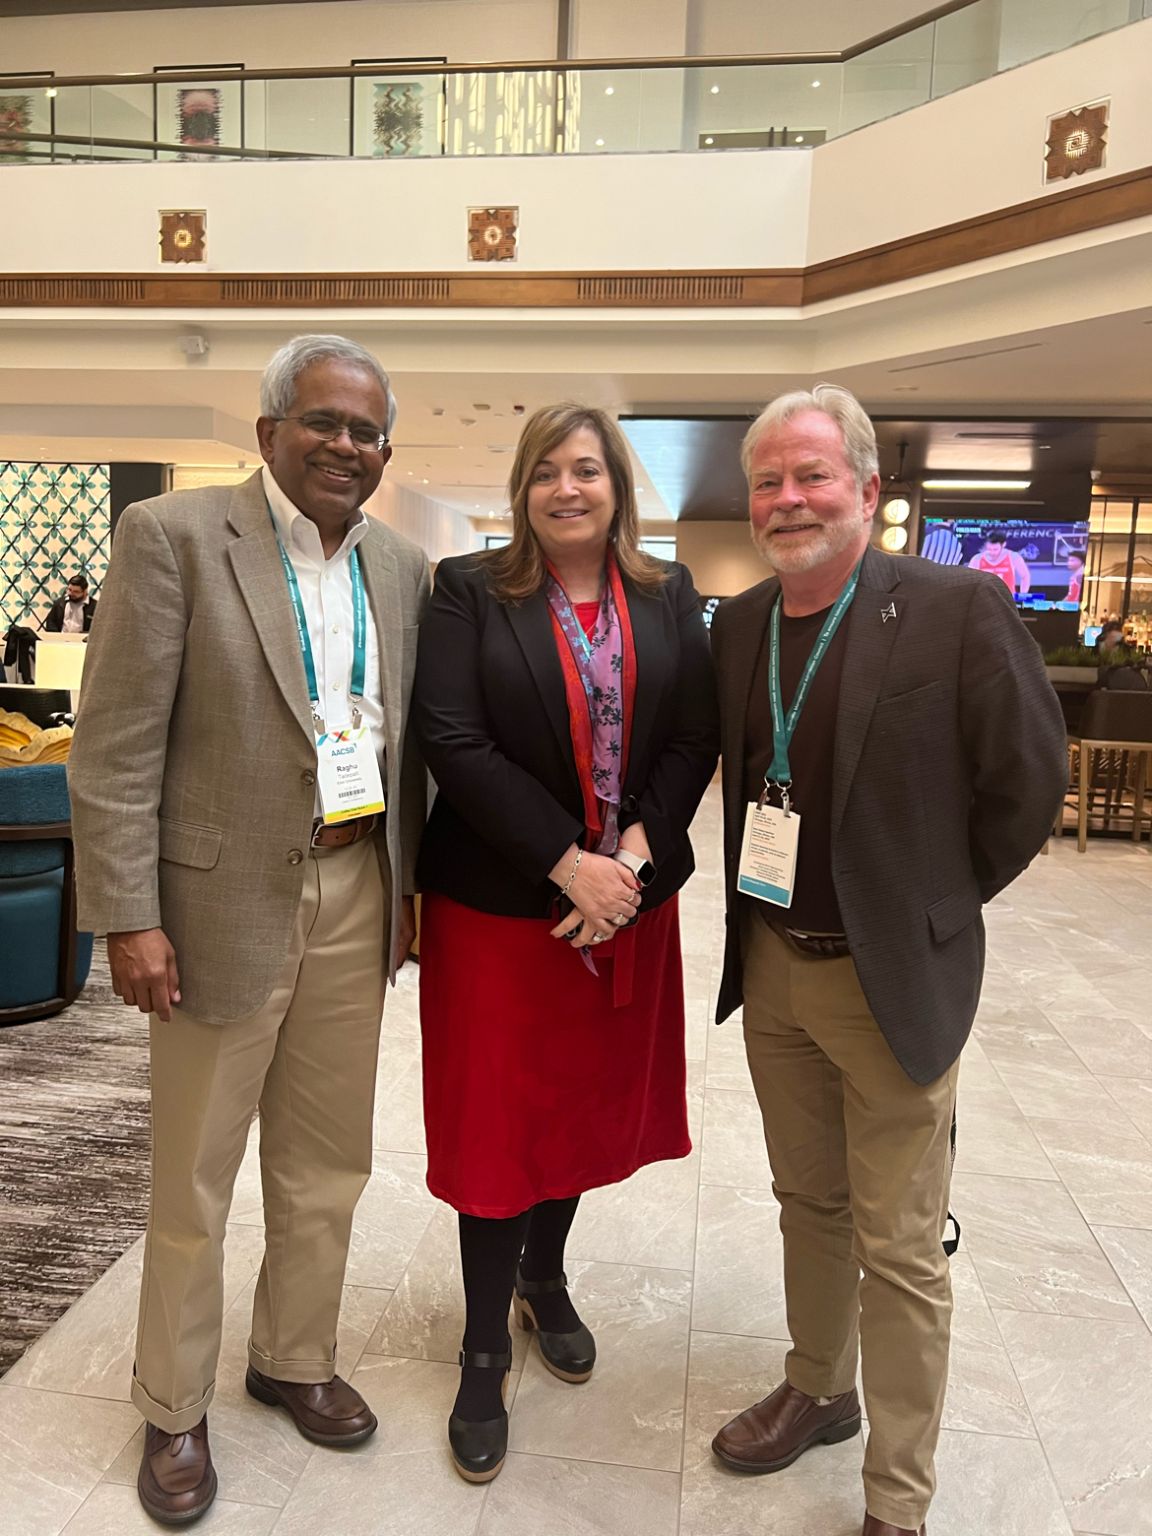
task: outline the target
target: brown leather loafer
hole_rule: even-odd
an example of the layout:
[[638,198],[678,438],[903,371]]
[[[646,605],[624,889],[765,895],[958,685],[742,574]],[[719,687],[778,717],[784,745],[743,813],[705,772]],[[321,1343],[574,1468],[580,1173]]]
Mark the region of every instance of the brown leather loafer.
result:
[[876,1519],[870,1514],[866,1514],[862,1532],[862,1536],[926,1536],[926,1525],[922,1525],[918,1532],[910,1528],[899,1527]]
[[316,1443],[331,1446],[351,1446],[366,1440],[376,1431],[378,1421],[359,1393],[340,1377],[334,1376],[328,1383],[297,1383],[273,1380],[249,1366],[245,1383],[247,1393],[264,1404],[286,1407],[302,1436]]
[[824,1407],[785,1381],[774,1392],[723,1426],[711,1444],[717,1458],[736,1470],[754,1473],[771,1473],[788,1467],[810,1447],[819,1443],[831,1444],[851,1438],[861,1430],[861,1410],[855,1389],[837,1397]]
[[178,1434],[169,1434],[149,1423],[145,1427],[145,1443],[137,1484],[140,1502],[147,1513],[158,1522],[171,1525],[185,1525],[197,1520],[208,1510],[217,1493],[217,1477],[212,1463],[205,1417],[193,1430]]

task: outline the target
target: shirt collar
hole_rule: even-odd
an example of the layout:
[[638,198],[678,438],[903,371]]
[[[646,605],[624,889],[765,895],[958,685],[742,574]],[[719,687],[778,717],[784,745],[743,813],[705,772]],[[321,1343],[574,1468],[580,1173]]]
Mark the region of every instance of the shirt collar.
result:
[[[318,528],[288,497],[276,481],[266,463],[262,468],[263,487],[279,536],[286,549],[293,549],[323,565],[326,561]],[[331,558],[334,562],[344,560],[352,549],[364,538],[368,530],[368,520],[362,508],[357,508],[339,548]]]

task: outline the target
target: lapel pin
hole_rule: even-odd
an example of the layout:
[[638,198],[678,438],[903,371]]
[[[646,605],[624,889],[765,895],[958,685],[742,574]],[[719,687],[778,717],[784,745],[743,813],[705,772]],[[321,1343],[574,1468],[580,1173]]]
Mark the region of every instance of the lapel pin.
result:
[[887,606],[881,609],[881,616],[882,622],[886,623],[890,618],[895,619],[897,614],[894,602],[890,602]]

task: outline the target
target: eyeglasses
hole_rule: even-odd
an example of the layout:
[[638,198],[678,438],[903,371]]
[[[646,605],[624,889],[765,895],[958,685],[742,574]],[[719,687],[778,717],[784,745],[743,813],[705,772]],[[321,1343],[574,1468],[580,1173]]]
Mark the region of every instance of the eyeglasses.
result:
[[276,421],[296,421],[312,435],[322,441],[334,441],[347,432],[353,444],[359,449],[381,451],[389,442],[387,435],[374,426],[362,423],[346,423],[329,416],[320,414],[310,414],[305,416],[294,416],[272,417]]

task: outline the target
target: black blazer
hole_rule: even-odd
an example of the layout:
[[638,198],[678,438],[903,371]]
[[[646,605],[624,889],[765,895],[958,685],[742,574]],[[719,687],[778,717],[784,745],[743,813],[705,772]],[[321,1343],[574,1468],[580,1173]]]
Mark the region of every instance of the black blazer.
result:
[[[858,590],[845,621],[848,632],[837,714],[832,811],[832,876],[855,967],[872,1013],[902,1067],[916,1083],[930,1083],[951,1065],[966,1042],[979,997],[985,958],[981,908],[1017,877],[1044,845],[1066,792],[1067,754],[1063,716],[1037,647],[1019,618],[1004,583],[992,575],[866,550]],[[754,669],[779,585],[773,578],[720,605],[711,627],[723,715],[725,855],[729,929],[716,1019],[718,1023],[744,1000],[736,883],[744,816],[745,722]]]
[[[62,596],[54,601],[44,622],[43,629],[48,632],[62,632],[68,597]],[[92,597],[84,601],[83,620],[83,633],[89,633],[97,606],[97,600]]]
[[[420,632],[411,720],[438,791],[425,832],[417,867],[417,884],[480,910],[506,916],[548,917],[558,892],[547,875],[570,844],[584,841],[583,803],[572,746],[563,676],[544,592],[517,604],[500,603],[488,590],[482,555],[444,559],[437,568],[433,595]],[[646,595],[624,580],[635,645],[637,678],[626,778],[622,786],[621,829],[642,819],[658,875],[643,895],[642,910],[657,905],[679,890],[695,867],[687,830],[715,767],[718,749],[718,714],[708,638],[689,571],[674,563],[660,592]]]

